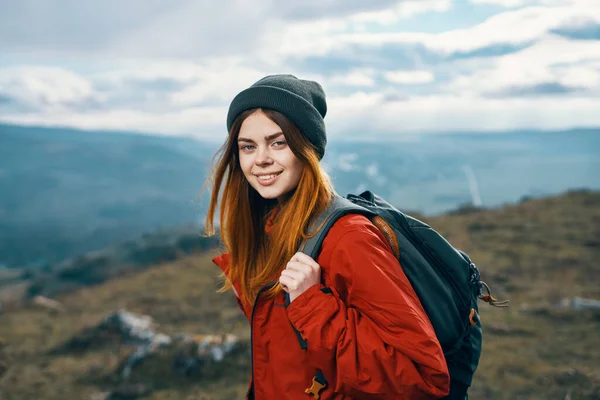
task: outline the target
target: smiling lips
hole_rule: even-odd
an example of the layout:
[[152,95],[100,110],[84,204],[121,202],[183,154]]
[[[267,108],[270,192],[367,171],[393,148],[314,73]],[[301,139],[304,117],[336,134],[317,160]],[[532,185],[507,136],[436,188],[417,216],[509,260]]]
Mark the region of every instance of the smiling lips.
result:
[[260,184],[264,186],[268,186],[274,183],[281,174],[283,171],[267,174],[261,173],[263,174],[254,174],[257,178],[257,180]]

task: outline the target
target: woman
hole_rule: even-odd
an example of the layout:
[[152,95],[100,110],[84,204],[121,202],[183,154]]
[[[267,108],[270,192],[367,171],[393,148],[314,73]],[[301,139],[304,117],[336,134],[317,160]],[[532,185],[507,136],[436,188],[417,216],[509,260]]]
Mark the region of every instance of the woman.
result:
[[223,290],[233,289],[240,307],[250,322],[252,347],[252,378],[248,398],[259,400],[282,399],[415,399],[441,398],[448,393],[449,377],[445,359],[432,327],[419,301],[384,236],[365,216],[347,214],[335,223],[324,240],[320,255],[315,260],[297,250],[311,218],[325,209],[335,191],[320,164],[326,145],[324,118],[327,110],[324,92],[318,83],[299,79],[291,75],[272,75],[262,79],[236,96],[230,106],[227,119],[229,133],[212,176],[214,184],[207,220],[207,232],[214,235],[214,216],[219,205],[221,234],[227,253],[213,259],[227,277]]

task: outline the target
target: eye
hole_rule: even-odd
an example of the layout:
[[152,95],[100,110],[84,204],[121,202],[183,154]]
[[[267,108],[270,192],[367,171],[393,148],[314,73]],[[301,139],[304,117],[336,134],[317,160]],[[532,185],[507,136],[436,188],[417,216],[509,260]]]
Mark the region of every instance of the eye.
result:
[[272,144],[276,147],[282,147],[286,145],[286,142],[284,141],[277,141]]
[[255,147],[252,145],[244,145],[239,148],[244,151],[249,151],[253,149]]

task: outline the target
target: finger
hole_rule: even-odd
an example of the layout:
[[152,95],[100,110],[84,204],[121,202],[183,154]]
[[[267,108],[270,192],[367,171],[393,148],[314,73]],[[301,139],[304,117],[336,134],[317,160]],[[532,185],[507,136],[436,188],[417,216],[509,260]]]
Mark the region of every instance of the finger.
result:
[[308,255],[304,253],[299,251],[300,252],[296,252],[292,258],[298,261],[307,263],[308,264],[317,264],[315,260],[311,257]]
[[282,275],[279,280],[283,289],[287,292],[289,293],[294,291],[297,290],[298,286],[297,281],[296,281],[291,278],[287,276]]
[[306,274],[310,274],[312,272],[313,268],[310,266],[303,263],[298,262],[294,261],[295,262],[290,262],[286,265],[286,269],[301,272]]
[[309,256],[301,252],[296,252],[298,253],[295,253],[291,260],[292,261],[300,262],[309,265],[312,269],[320,268],[319,264],[313,259]]
[[281,274],[299,282],[303,281],[306,277],[307,276],[303,273],[298,271],[292,270],[283,270]]

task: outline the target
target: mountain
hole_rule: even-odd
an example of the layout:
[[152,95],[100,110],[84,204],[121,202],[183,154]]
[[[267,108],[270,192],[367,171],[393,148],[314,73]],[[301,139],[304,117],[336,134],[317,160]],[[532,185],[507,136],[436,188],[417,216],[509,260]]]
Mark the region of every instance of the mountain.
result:
[[[199,196],[211,165],[211,159],[220,144],[213,142],[203,142],[191,139],[115,132],[94,132],[69,129],[0,125],[0,267],[44,266],[161,228],[195,223],[199,230],[208,202],[208,195]],[[323,163],[340,195],[370,189],[404,210],[414,210],[426,215],[435,215],[472,203],[477,206],[490,207],[517,201],[523,197],[536,197],[559,193],[572,188],[600,188],[600,129],[580,129],[561,132],[464,133],[412,136],[399,134],[395,140],[374,133],[359,139],[330,139]]]
[[28,128],[3,125],[0,129],[0,244],[0,263],[11,265],[50,263],[140,235],[158,228],[192,223],[197,220],[198,209],[197,198],[205,177],[210,155],[206,144],[183,138],[167,138],[145,135],[38,128]]
[[[113,399],[117,391],[145,393],[144,399],[230,399],[242,397],[248,382],[251,364],[248,350],[249,324],[235,303],[232,293],[216,293],[221,282],[218,269],[210,260],[216,252],[201,249],[190,254],[181,254],[174,260],[160,263],[72,291],[54,294],[56,304],[42,308],[33,303],[5,307],[0,313],[0,395],[4,400],[29,399]],[[600,327],[600,191],[580,190],[485,210],[467,210],[423,218],[425,222],[445,236],[455,246],[467,252],[479,268],[482,278],[492,289],[493,295],[500,300],[510,299],[510,308],[498,309],[479,303],[484,336],[482,357],[468,398],[474,400],[552,399],[595,400],[600,396],[600,350],[597,333]],[[121,309],[153,318],[159,332],[172,338],[213,334],[235,334],[245,344],[235,358],[226,358],[223,364],[208,363],[205,368],[191,375],[182,375],[175,361],[181,354],[175,342],[159,348],[154,355],[140,362],[125,380],[119,373],[125,359],[137,354],[136,346],[116,340],[105,332],[102,337],[90,338],[90,333]]]

